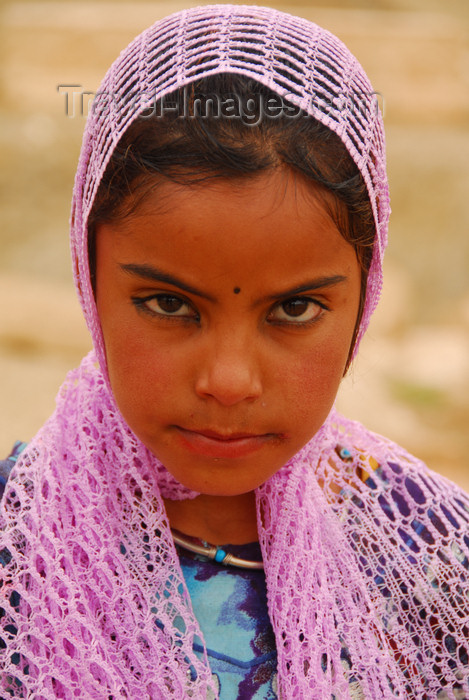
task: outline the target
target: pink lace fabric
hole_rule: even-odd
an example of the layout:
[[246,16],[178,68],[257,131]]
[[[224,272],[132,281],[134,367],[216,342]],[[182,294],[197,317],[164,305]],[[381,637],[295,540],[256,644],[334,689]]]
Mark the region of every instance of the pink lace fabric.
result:
[[[230,71],[252,77],[309,112],[341,137],[364,177],[374,211],[377,233],[361,335],[378,300],[389,210],[382,125],[371,87],[361,67],[340,41],[314,24],[265,8],[222,5],[197,8],[170,16],[144,32],[122,53],[105,78],[102,89],[110,98],[106,109],[95,109],[87,124],[76,180],[72,219],[72,243],[78,291],[96,349],[68,377],[58,394],[56,411],[27,448],[13,470],[2,501],[0,633],[1,697],[118,699],[213,698],[217,696],[206,657],[200,661],[193,651],[194,638],[201,638],[172,539],[162,499],[191,497],[127,428],[110,391],[100,327],[89,279],[87,252],[87,218],[108,159],[123,132],[147,102],[205,75]],[[332,412],[317,436],[257,491],[259,535],[265,564],[269,609],[277,643],[279,696],[285,700],[326,700],[408,698],[450,700],[469,698],[469,525],[469,499],[464,493],[391,442]]]

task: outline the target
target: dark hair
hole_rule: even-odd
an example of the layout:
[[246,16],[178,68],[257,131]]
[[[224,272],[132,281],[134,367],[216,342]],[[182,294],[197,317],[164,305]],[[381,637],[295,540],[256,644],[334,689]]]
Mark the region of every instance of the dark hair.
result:
[[342,236],[354,246],[362,272],[360,304],[351,350],[354,346],[364,306],[367,280],[375,237],[375,225],[367,189],[361,174],[340,138],[321,123],[259,83],[239,75],[220,74],[190,84],[167,96],[142,113],[129,127],[114,150],[99,187],[88,222],[88,241],[91,277],[94,285],[95,265],[95,234],[98,223],[115,221],[129,216],[158,184],[158,175],[184,185],[196,184],[207,179],[252,177],[263,171],[286,165],[310,179],[315,185]]

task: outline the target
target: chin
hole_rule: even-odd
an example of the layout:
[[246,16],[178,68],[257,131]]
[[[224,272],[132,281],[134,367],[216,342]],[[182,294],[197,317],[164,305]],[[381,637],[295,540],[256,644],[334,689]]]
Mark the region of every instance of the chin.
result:
[[269,475],[259,481],[250,479],[240,479],[238,474],[234,474],[231,478],[225,471],[215,476],[209,475],[205,478],[201,477],[191,478],[177,472],[169,470],[177,481],[185,487],[202,495],[218,497],[233,497],[240,496],[253,491],[271,477]]

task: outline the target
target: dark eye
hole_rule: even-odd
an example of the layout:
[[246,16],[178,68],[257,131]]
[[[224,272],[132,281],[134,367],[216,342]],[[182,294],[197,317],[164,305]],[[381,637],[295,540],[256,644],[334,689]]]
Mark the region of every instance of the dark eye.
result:
[[140,308],[155,315],[171,317],[176,317],[195,318],[197,315],[193,307],[186,301],[182,298],[171,294],[165,294],[161,293],[150,296],[143,299],[136,299],[135,301]]
[[181,299],[177,297],[169,295],[163,295],[161,294],[156,297],[147,303],[153,302],[157,305],[159,313],[161,312],[173,315],[177,315],[186,306],[185,302]]
[[276,322],[303,323],[313,321],[320,316],[324,308],[318,302],[306,297],[295,297],[286,300],[275,307],[269,315],[269,320]]

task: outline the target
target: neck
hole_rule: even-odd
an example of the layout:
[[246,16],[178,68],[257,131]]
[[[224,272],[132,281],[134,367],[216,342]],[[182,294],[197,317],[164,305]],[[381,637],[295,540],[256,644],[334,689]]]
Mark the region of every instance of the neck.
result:
[[255,496],[254,491],[244,494],[233,496],[221,496],[201,495],[193,499],[187,499],[179,501],[164,499],[167,514],[172,528],[176,529],[185,534],[202,539],[212,544],[244,544],[258,540]]

